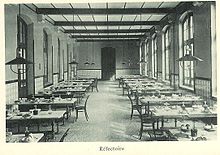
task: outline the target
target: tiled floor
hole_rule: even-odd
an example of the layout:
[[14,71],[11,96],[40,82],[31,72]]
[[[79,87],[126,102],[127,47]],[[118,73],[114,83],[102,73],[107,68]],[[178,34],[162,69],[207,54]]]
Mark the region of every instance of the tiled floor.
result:
[[140,124],[138,123],[139,119],[137,118],[133,120],[130,120],[130,103],[127,97],[122,95],[121,88],[118,88],[118,83],[111,81],[99,81],[98,89],[99,87],[99,92],[93,92],[90,97],[88,101],[88,105],[87,110],[88,108],[89,121],[87,122],[85,118],[83,113],[80,113],[78,120],[74,123],[66,124],[71,128],[69,133],[65,141],[73,141],[71,142],[79,141],[83,142],[106,141],[138,141],[138,136]]

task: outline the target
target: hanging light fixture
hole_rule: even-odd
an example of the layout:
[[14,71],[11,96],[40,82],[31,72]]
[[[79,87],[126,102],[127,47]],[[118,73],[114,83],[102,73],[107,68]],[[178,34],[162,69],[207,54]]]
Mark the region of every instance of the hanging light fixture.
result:
[[146,62],[144,58],[143,53],[141,49],[142,49],[142,43],[140,41],[140,51],[141,57],[138,63],[137,64],[147,63]]
[[[87,59],[86,59],[86,62],[84,63],[85,65],[89,65],[90,64],[88,59],[88,53],[87,53]],[[87,45],[89,50],[89,43],[87,43]],[[87,51],[88,52],[88,51]]]
[[125,41],[123,41],[122,56],[122,64],[125,65],[126,63],[124,56],[124,46],[125,42],[124,44]]
[[[6,63],[6,65],[10,65],[10,67],[11,71],[17,74],[22,73],[20,74],[26,73],[26,72],[28,68],[28,66],[26,70],[23,68],[22,69],[22,65],[24,65],[33,64],[33,63],[29,61],[22,57],[21,58],[21,54],[18,47],[16,50],[17,55],[16,58]],[[17,65],[17,70],[16,72],[13,68],[13,65]]]
[[[74,57],[75,57],[73,52],[73,61],[72,61],[68,64],[73,65],[78,65],[78,63],[75,59]],[[73,24],[74,22],[74,13],[73,15]],[[73,35],[69,34],[69,38],[70,37]],[[73,25],[73,29],[74,31],[74,23]],[[74,33],[75,32],[73,32],[73,33]]]
[[[75,76],[77,76],[77,69],[78,61],[77,63],[75,59],[72,59],[74,60],[70,62],[69,65],[71,65],[71,69],[72,71],[70,72],[74,71],[75,69]],[[72,74],[73,73],[71,73],[71,74]],[[74,76],[74,75],[73,74],[73,76]],[[73,78],[73,77],[72,76],[72,78]]]
[[177,59],[177,61],[198,61],[196,62],[201,61],[199,62],[203,61],[203,60],[197,57],[192,55],[193,54],[184,54],[186,55],[182,57]]
[[94,43],[93,41],[92,48],[92,61],[91,65],[95,65],[94,54]]
[[[140,42],[140,53],[141,53],[139,62],[136,64],[146,63],[144,59],[143,53],[142,50],[142,42]],[[142,20],[142,15],[140,13],[140,23]],[[142,26],[141,24],[140,27],[140,31],[142,27]]]
[[200,7],[205,3],[200,1],[196,1],[191,4],[195,7]]
[[[131,58],[130,55],[131,57],[130,50],[127,51],[129,52],[128,64],[129,68],[132,64]],[[129,42],[128,40],[127,43],[128,49],[129,49]]]
[[38,14],[37,17],[37,22],[40,23],[46,23],[46,15],[44,14]]
[[[27,72],[28,67],[28,65],[26,69],[23,67],[21,66],[24,65],[33,64],[33,62],[27,60],[21,56],[21,54],[20,47],[17,47],[16,50],[16,58],[4,64],[9,65],[10,65],[10,67],[11,71],[17,74],[22,74]],[[20,8],[20,4],[18,5],[19,7],[19,11],[18,16],[19,18],[21,13]],[[17,68],[15,71],[13,68],[14,65],[18,67]]]
[[78,65],[78,63],[74,58],[73,61],[70,62],[69,64],[73,65],[72,64],[74,65]]
[[63,32],[62,28],[60,27],[59,26],[57,32],[59,33]]
[[[187,62],[185,61],[192,62],[197,62],[195,63],[199,62],[203,61],[203,60],[197,57],[192,55],[190,51],[191,51],[191,47],[190,49],[188,45],[186,48],[186,51],[189,51],[188,55],[187,53],[183,56],[177,59],[176,61],[181,62]],[[183,67],[183,64],[182,66],[180,62],[180,66]]]
[[88,58],[84,64],[87,65],[89,65],[90,64],[88,60]]

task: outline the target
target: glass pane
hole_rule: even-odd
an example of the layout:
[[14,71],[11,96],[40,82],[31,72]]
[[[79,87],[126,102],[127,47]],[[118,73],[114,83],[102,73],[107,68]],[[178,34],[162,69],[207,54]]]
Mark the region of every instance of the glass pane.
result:
[[194,46],[192,42],[191,47],[191,54],[194,55]]
[[154,78],[154,39],[152,42],[152,75]]
[[165,72],[166,76],[165,79],[168,80],[169,78],[169,50],[166,50],[165,58],[166,56],[165,61]]
[[22,42],[24,45],[26,42],[26,27],[23,23],[22,30],[23,28],[22,33],[22,39],[23,37]]
[[190,16],[190,38],[193,38],[193,18],[194,17]]
[[19,42],[22,43],[23,42],[22,33],[22,23],[23,22],[19,21]]

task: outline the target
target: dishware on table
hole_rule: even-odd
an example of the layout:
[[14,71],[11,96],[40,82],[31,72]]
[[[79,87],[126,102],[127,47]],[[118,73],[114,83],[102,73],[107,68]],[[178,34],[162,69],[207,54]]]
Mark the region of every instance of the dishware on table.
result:
[[190,131],[190,125],[189,124],[183,125],[185,124],[182,124],[180,129],[182,130],[180,131],[186,132]]
[[204,130],[209,131],[216,131],[216,129],[213,125],[213,124],[208,125],[207,123],[204,127]]
[[6,142],[9,142],[11,140],[12,136],[12,131],[11,133],[7,127],[6,129]]

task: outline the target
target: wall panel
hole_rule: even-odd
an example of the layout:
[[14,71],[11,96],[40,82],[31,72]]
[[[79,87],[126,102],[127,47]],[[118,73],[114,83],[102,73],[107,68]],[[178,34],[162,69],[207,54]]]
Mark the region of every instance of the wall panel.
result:
[[43,77],[38,77],[36,78],[35,79],[35,94],[37,94],[39,90],[42,90],[44,88],[43,83]]
[[6,104],[11,103],[12,103],[16,100],[18,99],[18,82],[14,82],[12,83],[6,84]]
[[132,75],[139,74],[139,69],[135,69],[137,68],[133,69],[116,69],[116,79],[119,78],[124,75]]
[[96,78],[101,79],[101,70],[96,69],[98,70],[91,70],[93,69],[89,70],[85,69],[83,70],[79,70],[77,71],[77,75],[78,77],[82,77],[83,79],[83,77]]

